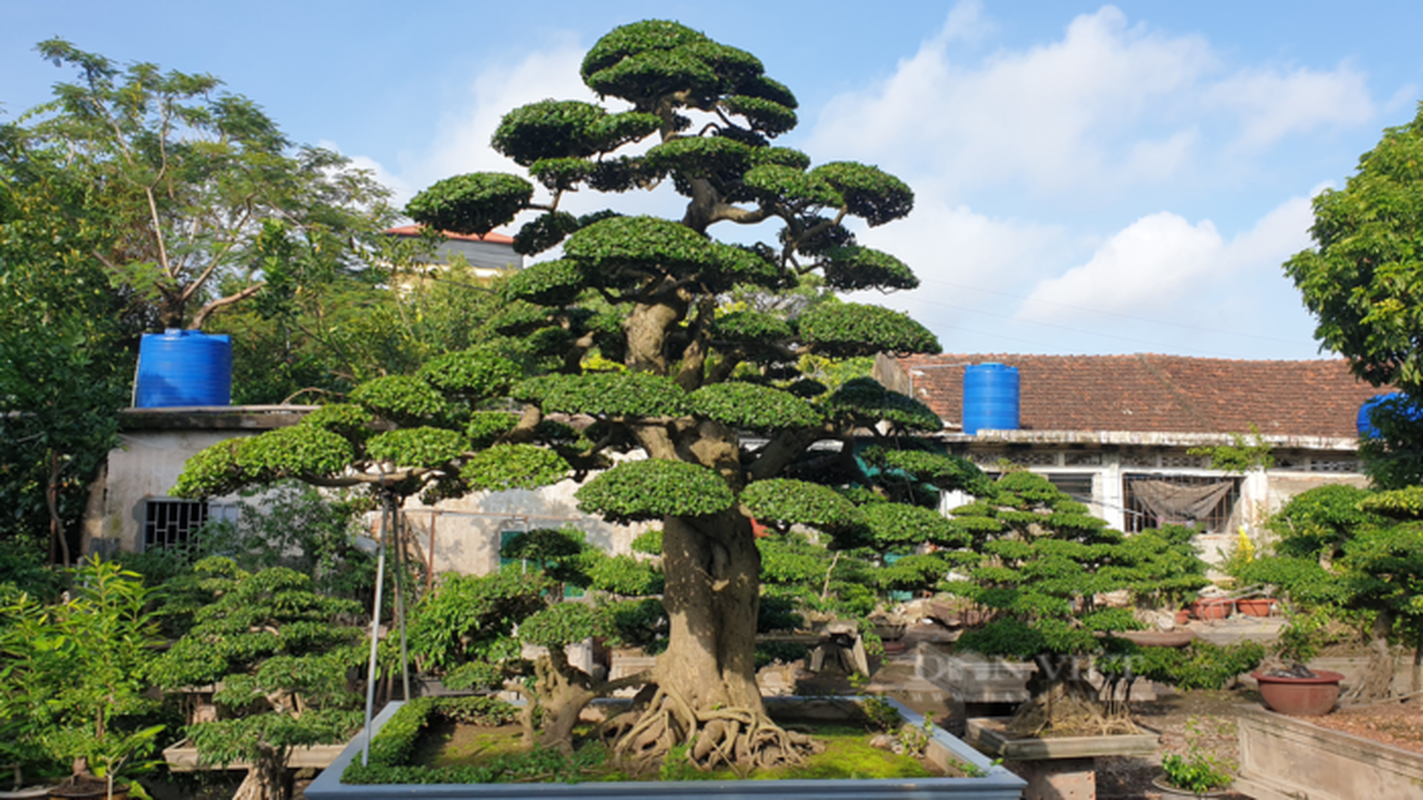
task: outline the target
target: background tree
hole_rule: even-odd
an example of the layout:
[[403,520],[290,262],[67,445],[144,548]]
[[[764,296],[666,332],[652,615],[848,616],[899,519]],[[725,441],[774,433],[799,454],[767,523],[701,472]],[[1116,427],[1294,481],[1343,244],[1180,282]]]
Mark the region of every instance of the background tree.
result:
[[0,521],[0,538],[42,552],[48,548],[52,562],[69,564],[88,495],[88,485],[118,439],[116,409],[125,404],[133,364],[124,344],[137,332],[134,319],[125,315],[122,297],[109,290],[105,276],[88,252],[109,245],[115,235],[105,215],[87,213],[96,190],[93,184],[67,171],[55,152],[31,148],[19,126],[0,126],[0,502],[8,511]]
[[[44,152],[93,187],[85,211],[99,213],[112,235],[83,253],[101,264],[109,284],[120,291],[153,328],[203,328],[212,313],[258,294],[274,264],[264,261],[256,242],[261,234],[286,236],[296,245],[336,254],[350,265],[360,261],[363,241],[383,228],[390,215],[383,202],[387,192],[337,153],[317,148],[294,148],[275,123],[247,98],[218,91],[222,82],[209,75],[163,72],[153,63],[136,63],[122,69],[101,55],[81,51],[61,38],[39,43],[40,54],[58,66],[72,66],[80,72],[80,82],[56,84],[54,100],[27,113],[21,133],[30,149]],[[289,272],[300,264],[281,265]]]
[[[579,491],[580,507],[614,521],[660,519],[669,639],[643,701],[614,745],[622,757],[652,761],[694,737],[703,760],[732,754],[745,767],[796,761],[809,742],[768,720],[756,685],[753,650],[758,613],[760,561],[750,518],[834,533],[860,524],[858,507],[806,475],[778,480],[820,439],[850,446],[857,431],[892,445],[905,433],[940,430],[941,422],[921,404],[866,380],[848,381],[832,394],[819,384],[785,381],[804,355],[835,357],[939,351],[934,336],[904,315],[874,306],[824,300],[793,316],[750,309],[717,313],[732,292],[793,289],[815,271],[835,290],[914,288],[918,280],[898,258],[858,245],[846,222],[853,217],[875,227],[908,214],[914,198],[907,185],[873,167],[841,161],[812,168],[808,155],[769,143],[795,124],[795,97],[755,57],[672,22],[650,21],[619,27],[595,43],[581,67],[587,86],[630,107],[617,112],[584,102],[541,101],[508,113],[493,137],[494,147],[524,166],[549,196],[536,202],[534,184],[518,176],[486,173],[449,177],[417,195],[406,211],[426,227],[480,235],[526,211],[540,212],[515,236],[518,250],[533,255],[562,243],[564,257],[534,265],[508,279],[496,332],[523,340],[525,362],[553,372],[520,382],[488,348],[439,356],[410,378],[390,376],[364,383],[350,395],[357,408],[325,408],[296,427],[208,450],[190,462],[178,489],[199,495],[284,475],[328,482],[366,482],[406,496],[422,489],[443,496],[479,489],[530,487],[608,465],[607,452],[640,450],[647,458],[624,461],[590,479]],[[680,221],[603,212],[578,219],[558,207],[574,188],[621,192],[667,182],[688,200]],[[769,226],[769,240],[753,245],[719,243],[707,231],[722,223]],[[502,394],[521,404],[517,418],[481,405]],[[550,422],[553,415],[581,417],[594,423],[580,434]],[[360,422],[375,415],[398,428],[368,437]],[[651,137],[656,143],[638,156],[622,149]],[[608,372],[584,372],[584,361],[615,367]]]

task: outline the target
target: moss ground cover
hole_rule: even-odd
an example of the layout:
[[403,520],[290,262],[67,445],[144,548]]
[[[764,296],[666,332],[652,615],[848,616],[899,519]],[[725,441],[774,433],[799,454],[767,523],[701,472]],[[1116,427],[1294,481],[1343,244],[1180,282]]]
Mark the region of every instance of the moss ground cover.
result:
[[492,707],[483,719],[460,713],[450,699],[424,698],[405,706],[376,737],[369,767],[353,763],[342,776],[345,783],[413,783],[587,782],[661,780],[704,780],[863,779],[953,777],[971,775],[971,767],[946,772],[913,755],[888,752],[868,743],[875,732],[856,722],[834,723],[777,718],[779,724],[812,734],[825,747],[803,766],[774,768],[742,776],[729,769],[707,771],[696,768],[674,749],[657,768],[632,772],[608,754],[593,725],[580,725],[575,731],[573,753],[537,748],[526,751],[519,726],[506,723],[508,713]]

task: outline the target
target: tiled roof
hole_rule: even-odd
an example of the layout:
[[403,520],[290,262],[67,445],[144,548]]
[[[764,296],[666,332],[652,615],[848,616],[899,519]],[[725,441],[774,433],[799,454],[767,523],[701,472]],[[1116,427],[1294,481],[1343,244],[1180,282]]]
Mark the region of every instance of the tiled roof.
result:
[[[450,232],[444,232],[444,237],[451,240],[464,241],[483,242],[497,244],[513,244],[513,238],[503,234],[491,232],[481,236],[458,234]],[[418,236],[423,226],[413,224],[386,229],[386,233],[398,235]]]
[[1242,433],[1254,423],[1264,435],[1355,438],[1357,414],[1363,400],[1391,389],[1374,387],[1355,378],[1342,359],[1298,361],[1248,361],[1145,354],[1112,356],[1053,356],[997,354],[948,354],[897,359],[910,374],[914,396],[927,404],[946,422],[956,426],[962,421],[962,382],[965,364],[996,362],[1018,367],[1020,384],[1020,427],[1025,430],[1208,433]]

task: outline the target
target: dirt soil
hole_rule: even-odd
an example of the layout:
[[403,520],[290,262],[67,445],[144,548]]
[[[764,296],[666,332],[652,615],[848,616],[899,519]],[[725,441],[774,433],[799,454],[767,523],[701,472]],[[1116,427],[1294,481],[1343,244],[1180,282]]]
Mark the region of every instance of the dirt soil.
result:
[[[1252,690],[1239,689],[1219,691],[1200,690],[1164,695],[1151,702],[1133,703],[1133,718],[1141,726],[1159,734],[1161,739],[1156,753],[1149,757],[1115,757],[1098,759],[1097,788],[1099,800],[1160,797],[1152,785],[1152,780],[1160,775],[1162,759],[1169,754],[1186,754],[1188,748],[1187,727],[1192,724],[1199,733],[1196,738],[1198,748],[1234,769],[1238,758],[1238,740],[1236,722],[1239,704],[1260,703],[1259,695]],[[1238,793],[1224,795],[1239,800],[1248,796]]]
[[1365,707],[1341,708],[1329,715],[1305,718],[1308,722],[1327,728],[1416,752],[1423,752],[1423,704],[1415,697],[1411,702],[1393,702]]

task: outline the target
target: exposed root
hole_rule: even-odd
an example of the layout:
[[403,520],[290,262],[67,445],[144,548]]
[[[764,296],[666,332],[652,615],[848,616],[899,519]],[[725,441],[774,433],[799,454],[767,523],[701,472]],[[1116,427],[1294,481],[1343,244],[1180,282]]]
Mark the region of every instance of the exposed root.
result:
[[602,735],[615,754],[635,771],[650,769],[661,762],[680,745],[687,744],[686,756],[687,762],[704,771],[725,765],[743,774],[754,769],[804,765],[807,756],[821,751],[824,747],[806,734],[782,728],[761,711],[742,707],[695,709],[680,694],[659,688],[644,708],[619,715],[603,725]]
[[1013,736],[1092,736],[1137,733],[1137,728],[1128,715],[1125,703],[1104,703],[1094,688],[1084,681],[1068,681],[1057,682],[1049,688],[1026,701],[1007,724],[1007,731]]

